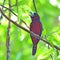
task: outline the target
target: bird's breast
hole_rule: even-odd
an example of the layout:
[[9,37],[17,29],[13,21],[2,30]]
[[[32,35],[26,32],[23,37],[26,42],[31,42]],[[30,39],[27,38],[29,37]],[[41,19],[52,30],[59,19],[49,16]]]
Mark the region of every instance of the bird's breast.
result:
[[30,30],[35,33],[39,35],[42,30],[42,26],[40,22],[33,22],[35,23],[32,22],[30,26]]

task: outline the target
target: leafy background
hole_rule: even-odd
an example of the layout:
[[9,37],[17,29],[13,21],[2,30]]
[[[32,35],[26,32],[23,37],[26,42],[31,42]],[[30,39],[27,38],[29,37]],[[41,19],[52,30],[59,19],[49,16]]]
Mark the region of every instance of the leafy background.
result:
[[[60,60],[60,51],[57,50],[53,48],[48,49],[48,48],[47,44],[41,41],[38,43],[38,45],[37,52],[35,56],[32,56],[32,42],[30,36],[30,34],[29,34],[23,30],[21,29],[20,29],[13,24],[11,22],[10,35],[10,60],[52,60],[51,56],[52,54],[53,59],[56,60]],[[45,1],[41,0],[35,0],[36,6],[37,6],[37,10],[41,20],[41,22],[43,26],[43,28],[42,37],[49,41],[51,44],[55,44],[56,46],[60,47],[60,20],[58,18],[60,15],[60,8],[58,8],[58,4],[60,4],[60,0],[54,0],[56,1],[52,0],[54,1],[50,0],[43,0]],[[18,13],[17,10],[17,6],[13,6],[12,9],[12,11],[18,15],[18,19],[17,21],[17,17],[12,14],[11,15],[11,19],[13,19],[13,20],[18,22],[18,23],[26,28],[27,28],[21,21],[20,19],[24,20],[27,24],[29,26],[30,26],[31,20],[30,16],[29,18],[29,13],[30,11],[35,12],[32,0],[18,0]],[[4,18],[0,19],[0,60],[6,60],[6,45],[7,31],[8,21],[3,17]],[[11,5],[14,5],[16,2],[16,0],[11,0]],[[6,0],[4,5],[7,7],[8,7],[8,0]],[[8,12],[9,12],[8,10],[4,10],[5,13],[8,17]],[[53,2],[57,1],[54,5],[50,2],[52,1]],[[3,0],[0,0],[0,4],[4,3],[3,2]]]

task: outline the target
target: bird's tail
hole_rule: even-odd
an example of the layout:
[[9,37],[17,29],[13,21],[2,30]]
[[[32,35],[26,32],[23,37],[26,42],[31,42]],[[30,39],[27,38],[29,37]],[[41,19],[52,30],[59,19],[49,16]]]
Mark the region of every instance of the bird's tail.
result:
[[33,45],[32,54],[33,55],[35,55],[35,53],[36,55],[37,45]]

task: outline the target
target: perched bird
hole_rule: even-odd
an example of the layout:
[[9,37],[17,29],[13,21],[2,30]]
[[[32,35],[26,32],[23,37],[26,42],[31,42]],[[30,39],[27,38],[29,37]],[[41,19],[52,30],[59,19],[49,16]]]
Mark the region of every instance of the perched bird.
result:
[[[31,13],[30,18],[31,16],[32,21],[30,25],[30,31],[31,31],[36,34],[40,36],[41,36],[42,30],[42,25],[40,21],[39,15],[36,13]],[[36,54],[37,46],[37,45],[39,41],[40,40],[36,38],[30,34],[31,36],[31,37],[33,44],[32,55],[35,55]]]

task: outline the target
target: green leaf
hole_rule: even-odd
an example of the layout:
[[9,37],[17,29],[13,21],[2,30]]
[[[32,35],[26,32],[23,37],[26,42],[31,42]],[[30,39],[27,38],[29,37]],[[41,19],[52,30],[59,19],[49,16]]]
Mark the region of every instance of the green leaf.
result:
[[38,59],[41,60],[39,59],[44,59],[50,56],[50,55],[53,51],[53,49],[49,49],[47,50],[43,53],[38,56]]

